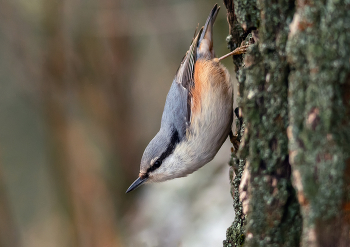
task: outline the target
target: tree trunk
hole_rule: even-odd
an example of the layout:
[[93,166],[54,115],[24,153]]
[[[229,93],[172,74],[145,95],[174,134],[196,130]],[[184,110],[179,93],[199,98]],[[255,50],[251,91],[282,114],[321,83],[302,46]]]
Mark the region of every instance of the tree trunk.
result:
[[244,57],[233,57],[239,83],[239,102],[240,112],[243,117],[245,129],[233,168],[236,176],[231,180],[235,206],[236,219],[228,230],[224,246],[304,246],[350,246],[350,126],[350,1],[343,0],[303,1],[283,0],[278,1],[264,0],[257,1],[225,0],[230,30],[229,46],[232,50],[243,43],[252,45]]

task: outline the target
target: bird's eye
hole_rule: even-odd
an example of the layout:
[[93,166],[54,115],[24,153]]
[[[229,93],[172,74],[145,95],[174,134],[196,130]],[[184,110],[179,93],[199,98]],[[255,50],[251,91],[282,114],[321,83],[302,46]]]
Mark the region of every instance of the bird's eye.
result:
[[159,168],[161,164],[161,161],[157,160],[157,162],[156,160],[153,166],[156,168]]

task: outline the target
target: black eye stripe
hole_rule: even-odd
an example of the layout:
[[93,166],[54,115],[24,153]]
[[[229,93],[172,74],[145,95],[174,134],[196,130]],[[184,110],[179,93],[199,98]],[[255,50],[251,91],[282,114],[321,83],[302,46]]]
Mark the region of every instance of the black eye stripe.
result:
[[176,146],[179,142],[180,141],[179,138],[178,132],[175,128],[174,130],[170,141],[170,143],[167,148],[162,154],[159,158],[159,159],[157,160],[161,162],[171,154],[172,154]]
[[148,168],[146,173],[148,174],[148,173],[153,171],[160,167],[164,159],[168,157],[171,153],[172,154],[176,146],[180,141],[178,132],[174,127],[172,134],[170,142],[166,149],[161,155],[153,164],[152,166]]

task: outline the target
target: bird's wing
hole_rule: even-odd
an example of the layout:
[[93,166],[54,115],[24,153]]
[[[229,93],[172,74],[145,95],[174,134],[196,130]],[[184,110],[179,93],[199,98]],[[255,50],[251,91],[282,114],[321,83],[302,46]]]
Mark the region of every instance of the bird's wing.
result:
[[190,124],[191,116],[191,101],[192,97],[191,92],[194,87],[194,71],[195,65],[197,58],[197,53],[198,41],[202,31],[202,28],[193,40],[190,47],[183,59],[178,69],[166,99],[165,107],[163,113],[161,127],[162,128],[167,130],[175,128],[179,134],[181,140],[186,134],[186,130]]
[[190,47],[183,59],[176,74],[173,82],[167,97],[163,114],[161,128],[167,129],[175,128],[178,132],[181,140],[185,136],[186,130],[190,125],[191,121],[191,109],[193,101],[192,95],[192,91],[195,86],[194,76],[195,68],[195,64],[197,60],[202,58],[207,59],[212,59],[214,55],[212,33],[213,24],[219,11],[219,6],[215,5],[208,17],[204,27],[202,27],[191,43]]
[[198,43],[199,38],[202,33],[203,28],[200,29],[200,30],[194,39],[193,39],[190,47],[183,59],[176,74],[175,79],[175,80],[185,88],[189,90],[190,88],[194,86],[194,69],[195,63],[197,59],[197,48],[199,41]]
[[179,84],[186,90],[187,94],[186,104],[187,110],[186,109],[187,115],[186,117],[187,125],[190,123],[191,115],[191,101],[192,97],[191,92],[194,86],[194,71],[195,65],[197,58],[197,52],[198,42],[199,38],[202,33],[203,28],[200,29],[200,30],[193,40],[189,49],[183,59],[177,72],[175,77],[175,81]]

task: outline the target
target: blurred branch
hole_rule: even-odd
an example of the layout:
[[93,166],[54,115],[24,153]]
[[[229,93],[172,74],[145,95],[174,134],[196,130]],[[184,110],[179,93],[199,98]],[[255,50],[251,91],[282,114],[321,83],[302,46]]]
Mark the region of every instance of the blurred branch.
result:
[[20,240],[20,235],[13,219],[12,214],[13,216],[12,211],[9,203],[8,198],[6,191],[6,186],[4,183],[3,174],[2,176],[1,166],[0,169],[0,247],[17,247],[21,246],[20,243],[19,238]]
[[[101,246],[120,247],[119,232],[116,222],[116,211],[118,204],[114,201],[118,194],[110,195],[108,185],[104,172],[104,166],[90,139],[94,135],[86,120],[80,116],[85,114],[82,108],[87,102],[97,102],[93,100],[106,100],[95,96],[104,92],[112,102],[108,109],[121,108],[124,104],[119,104],[120,100],[126,97],[123,93],[116,95],[114,90],[104,90],[109,87],[114,87],[119,84],[110,79],[109,74],[115,64],[107,59],[107,54],[102,52],[104,40],[94,38],[84,29],[74,28],[64,20],[73,20],[75,16],[85,4],[80,1],[76,7],[69,1],[50,1],[46,3],[45,27],[46,41],[43,73],[43,99],[48,127],[48,141],[50,149],[50,162],[60,204],[60,212],[68,221],[68,225],[63,236],[70,236],[69,242],[74,246],[94,247]],[[112,113],[105,118],[104,127],[119,127],[114,120],[116,113]],[[95,16],[98,9],[88,11],[91,16]],[[84,88],[94,86],[93,94]],[[112,135],[109,144],[118,138]],[[91,19],[87,18],[85,24],[87,28]],[[97,106],[106,106],[105,104],[98,102]],[[107,109],[103,109],[97,113],[103,113]],[[119,49],[126,50],[121,45]]]

